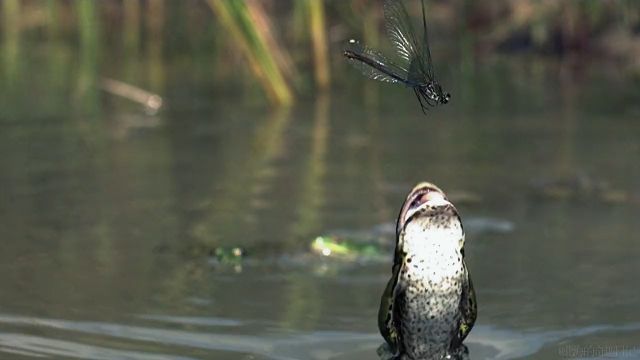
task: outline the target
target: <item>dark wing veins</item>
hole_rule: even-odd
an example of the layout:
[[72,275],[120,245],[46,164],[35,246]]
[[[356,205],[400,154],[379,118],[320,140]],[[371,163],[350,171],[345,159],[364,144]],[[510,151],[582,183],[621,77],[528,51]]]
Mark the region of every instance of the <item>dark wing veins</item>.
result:
[[391,42],[394,44],[398,53],[405,63],[404,65],[408,71],[408,75],[407,80],[414,85],[424,84],[434,80],[433,70],[428,42],[426,19],[424,6],[424,2],[422,3],[423,25],[423,41],[419,42],[412,25],[408,13],[401,0],[385,0],[384,5],[384,13],[386,21],[387,32]]

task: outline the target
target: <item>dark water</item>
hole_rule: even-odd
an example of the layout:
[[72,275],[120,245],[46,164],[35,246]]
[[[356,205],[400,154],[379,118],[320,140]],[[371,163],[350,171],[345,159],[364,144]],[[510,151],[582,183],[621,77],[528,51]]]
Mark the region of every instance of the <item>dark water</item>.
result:
[[[147,116],[139,107],[97,91],[90,72],[68,65],[63,54],[33,54],[27,63],[6,68],[3,75],[0,144],[0,285],[0,358],[5,359],[373,359],[380,341],[375,320],[380,294],[390,272],[390,257],[374,261],[329,261],[309,254],[308,246],[316,236],[330,233],[373,234],[392,223],[406,193],[418,181],[429,180],[443,187],[457,203],[467,227],[467,257],[478,295],[479,319],[467,342],[473,359],[640,357],[640,292],[637,285],[640,268],[640,112],[638,83],[614,69],[604,73],[598,65],[575,66],[528,59],[497,60],[451,69],[447,83],[453,95],[451,103],[423,117],[412,93],[401,88],[370,82],[355,73],[336,83],[332,94],[301,99],[291,110],[269,111],[251,91],[229,90],[213,77],[197,77],[198,68],[170,67],[159,83],[168,106],[155,116]],[[216,247],[243,246],[249,254],[241,266],[215,263],[207,253]]]

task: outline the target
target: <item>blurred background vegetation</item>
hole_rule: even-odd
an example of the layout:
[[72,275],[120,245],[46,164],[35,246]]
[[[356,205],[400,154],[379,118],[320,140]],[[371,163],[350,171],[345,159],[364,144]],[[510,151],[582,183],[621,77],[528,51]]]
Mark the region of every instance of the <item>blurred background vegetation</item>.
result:
[[[381,2],[372,0],[187,0],[183,1],[143,0],[66,1],[60,0],[3,0],[1,9],[3,101],[15,101],[33,90],[12,88],[21,71],[29,71],[30,48],[47,53],[48,61],[38,65],[50,67],[50,77],[44,86],[58,87],[57,92],[74,94],[75,98],[103,90],[141,102],[153,110],[161,104],[144,102],[154,93],[165,95],[172,90],[163,88],[170,73],[163,67],[168,63],[184,68],[179,75],[212,79],[221,94],[246,94],[255,102],[267,101],[276,105],[290,105],[298,98],[310,97],[317,91],[325,91],[340,80],[345,67],[341,52],[344,42],[353,37],[388,51],[390,46],[385,36]],[[640,3],[632,0],[593,0],[571,1],[540,0],[444,1],[427,1],[430,30],[437,66],[447,69],[445,64],[454,64],[464,70],[496,54],[536,54],[570,60],[595,58],[625,69],[631,77],[640,77]],[[88,110],[97,105],[94,96],[75,104]],[[127,91],[127,83],[151,90],[150,94]],[[418,14],[419,1],[408,1],[406,6]],[[70,70],[77,68],[80,76],[69,82]],[[105,79],[115,79],[122,82],[105,83]]]

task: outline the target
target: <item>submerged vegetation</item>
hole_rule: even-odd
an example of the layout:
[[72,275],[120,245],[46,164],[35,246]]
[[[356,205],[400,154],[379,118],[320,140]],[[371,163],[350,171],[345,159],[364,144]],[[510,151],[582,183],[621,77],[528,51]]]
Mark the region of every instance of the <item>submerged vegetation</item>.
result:
[[[240,90],[255,93],[254,84],[259,84],[269,102],[278,105],[287,105],[313,91],[326,91],[330,86],[333,72],[342,72],[341,48],[349,37],[358,37],[373,45],[389,46],[379,39],[383,26],[380,2],[372,0],[314,0],[292,1],[258,0],[197,0],[174,2],[162,0],[120,0],[64,2],[56,0],[40,1],[3,0],[1,9],[3,83],[10,82],[20,68],[22,43],[47,44],[53,71],[57,71],[64,61],[79,57],[83,75],[72,91],[79,95],[97,91],[101,78],[108,77],[148,88],[154,92],[164,92],[162,63],[167,57],[193,59],[192,76],[213,76],[225,85],[240,79]],[[435,54],[436,60],[463,64],[497,52],[507,53],[522,52],[561,56],[585,54],[608,58],[625,66],[637,77],[640,71],[640,3],[626,0],[544,1],[478,1],[458,0],[450,2],[428,1],[428,15],[434,45],[460,44]],[[133,64],[121,74],[104,74],[103,65],[115,61]],[[420,3],[407,0],[407,6],[417,17]],[[147,70],[147,79],[141,78],[136,68]],[[230,91],[235,91],[231,85],[225,86]],[[73,48],[73,53],[62,53]]]

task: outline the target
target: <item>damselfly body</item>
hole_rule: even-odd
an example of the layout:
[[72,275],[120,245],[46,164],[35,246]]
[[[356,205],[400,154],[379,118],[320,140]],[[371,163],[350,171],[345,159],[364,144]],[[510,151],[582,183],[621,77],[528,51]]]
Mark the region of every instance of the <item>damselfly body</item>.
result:
[[429,46],[424,1],[422,0],[422,19],[423,31],[421,41],[417,38],[407,11],[401,0],[384,0],[384,14],[388,36],[395,47],[401,61],[397,63],[388,60],[379,52],[362,45],[358,41],[351,39],[343,55],[366,76],[372,79],[392,83],[400,83],[412,88],[425,114],[429,107],[433,107],[439,104],[446,104],[450,98],[450,94],[444,91],[435,76]]

